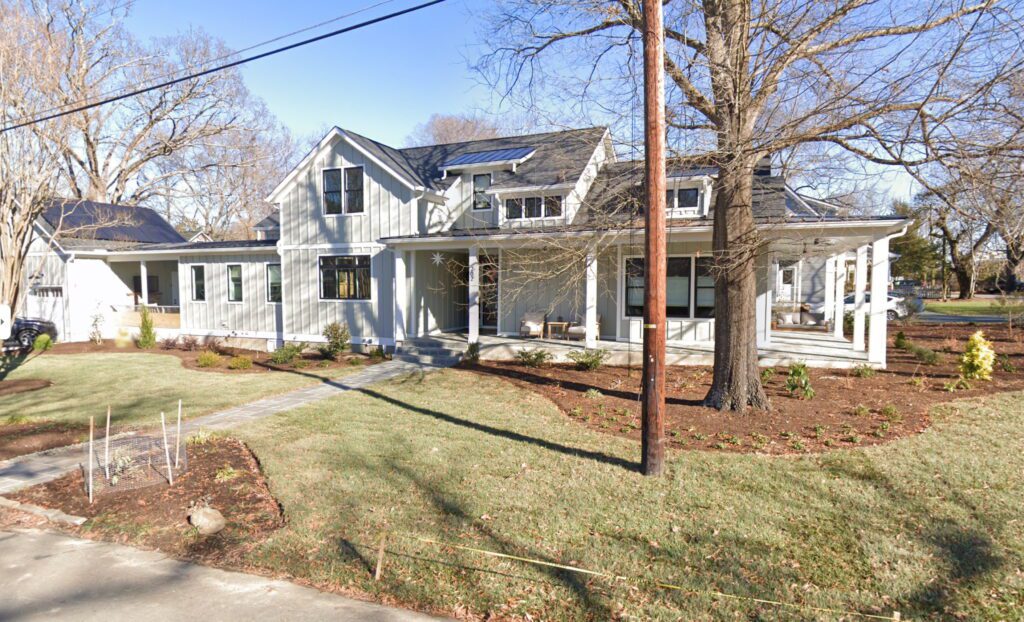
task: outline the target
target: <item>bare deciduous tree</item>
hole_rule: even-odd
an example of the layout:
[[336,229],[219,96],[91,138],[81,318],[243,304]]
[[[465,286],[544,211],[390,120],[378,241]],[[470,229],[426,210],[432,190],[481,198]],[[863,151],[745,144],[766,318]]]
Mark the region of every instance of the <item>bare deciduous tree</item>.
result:
[[410,147],[445,144],[475,140],[500,137],[508,134],[508,130],[489,118],[479,114],[440,114],[434,113],[427,121],[416,126],[413,131],[406,139],[406,145]]
[[[1019,5],[988,0],[967,3],[938,0],[888,5],[868,0],[772,0],[756,3],[745,0],[684,0],[666,2],[666,64],[670,133],[680,157],[713,161],[717,168],[713,246],[716,268],[715,378],[704,403],[719,409],[767,408],[768,401],[758,377],[755,331],[755,259],[762,246],[752,212],[753,169],[760,158],[813,142],[838,148],[880,164],[916,163],[925,157],[913,145],[921,132],[971,111],[1019,61],[1015,30],[1019,22]],[[639,0],[508,0],[501,5],[486,40],[493,48],[480,64],[481,72],[506,95],[527,105],[549,102],[564,107],[573,102],[581,113],[636,108],[635,48],[643,22]]]

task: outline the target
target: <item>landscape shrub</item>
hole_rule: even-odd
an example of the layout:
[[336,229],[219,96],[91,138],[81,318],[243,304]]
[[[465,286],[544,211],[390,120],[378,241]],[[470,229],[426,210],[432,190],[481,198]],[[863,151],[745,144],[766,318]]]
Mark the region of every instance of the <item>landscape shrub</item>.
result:
[[912,354],[921,362],[926,365],[938,365],[941,361],[941,356],[936,352],[926,347],[917,345],[912,343],[908,343],[905,349]]
[[219,365],[221,360],[221,356],[214,352],[208,350],[200,353],[197,358],[197,367],[204,368],[215,367]]
[[1005,372],[1010,373],[1015,373],[1017,369],[1016,365],[1012,362],[1008,355],[1002,354],[997,357],[997,361],[1000,369]]
[[983,331],[978,330],[970,337],[960,362],[960,368],[961,376],[967,380],[991,380],[995,359],[995,353],[991,343],[985,337]]
[[908,345],[908,341],[903,331],[897,331],[894,341],[894,346],[899,349],[903,349]]
[[605,362],[611,354],[607,349],[585,349],[570,352],[566,355],[575,365],[577,369],[584,371],[591,371],[599,369]]
[[53,346],[53,341],[50,335],[44,333],[38,335],[33,342],[33,350],[37,352],[44,352],[50,350]]
[[239,355],[230,359],[228,363],[228,368],[234,370],[244,370],[251,369],[253,365],[253,361],[251,357],[243,355]]
[[768,383],[776,374],[776,370],[771,367],[761,369],[760,374],[760,379],[762,384]]
[[288,343],[284,344],[273,352],[270,356],[271,362],[278,365],[284,365],[292,363],[296,358],[300,356],[302,352],[308,345],[304,342],[296,344],[294,343]]
[[792,394],[794,394],[803,399],[812,399],[816,393],[811,386],[807,366],[804,362],[790,364],[786,382],[786,389]]
[[480,356],[480,342],[470,343],[465,353],[463,360],[468,363],[475,364],[479,362]]
[[199,340],[197,337],[190,335],[186,335],[181,337],[180,342],[180,346],[182,350],[189,351],[194,351],[199,349]]
[[172,350],[178,347],[178,337],[168,337],[160,340],[160,345],[161,349],[166,350]]
[[535,368],[540,367],[548,363],[554,357],[551,353],[543,349],[537,348],[532,349],[524,349],[517,352],[516,357],[521,364],[528,367]]
[[143,306],[140,313],[140,331],[136,343],[137,347],[141,349],[152,349],[156,344],[156,335],[151,315],[147,307]]
[[327,343],[317,348],[324,359],[336,360],[349,347],[351,334],[346,324],[341,324],[337,322],[331,322],[325,326],[322,334],[327,339]]
[[855,377],[860,378],[870,378],[876,375],[876,371],[873,367],[868,364],[861,364],[854,367],[852,372]]

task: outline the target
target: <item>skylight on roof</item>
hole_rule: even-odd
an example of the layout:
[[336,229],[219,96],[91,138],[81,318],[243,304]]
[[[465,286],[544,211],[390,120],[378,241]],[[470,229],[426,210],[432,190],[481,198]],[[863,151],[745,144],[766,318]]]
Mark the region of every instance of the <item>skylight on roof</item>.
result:
[[443,163],[440,168],[462,167],[467,166],[521,162],[534,154],[536,148],[530,147],[523,147],[468,153],[457,156]]

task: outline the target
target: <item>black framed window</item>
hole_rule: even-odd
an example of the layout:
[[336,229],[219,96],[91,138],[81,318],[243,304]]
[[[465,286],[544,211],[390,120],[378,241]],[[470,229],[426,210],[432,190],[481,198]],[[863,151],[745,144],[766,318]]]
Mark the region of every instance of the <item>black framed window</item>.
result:
[[371,285],[371,260],[369,255],[344,255],[340,256],[323,256],[319,258],[319,264],[321,299],[328,300],[369,300]]
[[542,199],[539,197],[527,197],[524,201],[524,218],[540,218],[542,215]]
[[282,289],[281,264],[267,264],[266,268],[267,288],[267,301],[273,303],[278,303],[282,302]]
[[345,197],[345,212],[350,214],[357,213],[362,213],[364,210],[364,174],[362,166],[350,167],[344,169]]
[[644,302],[644,260],[641,258],[628,258],[625,262],[625,287],[626,315],[632,317],[638,317],[643,316]]
[[473,176],[473,210],[486,210],[491,209],[491,197],[486,193],[492,182],[491,174],[478,174]]
[[563,198],[561,195],[545,196],[544,199],[544,211],[545,217],[560,217],[563,213]]
[[[668,257],[666,269],[666,316],[674,318],[691,318],[692,298],[692,257]],[[644,275],[645,267],[643,258],[626,258],[625,263],[625,303],[627,317],[642,317],[644,309]]]
[[196,266],[191,266],[191,274],[192,280],[191,297],[192,301],[206,301],[205,274],[205,266],[198,265]]
[[241,302],[243,299],[243,291],[242,268],[241,264],[227,264],[228,288],[228,302]]
[[676,190],[672,189],[668,189],[666,193],[666,210],[672,210],[676,208],[675,202],[676,194]]
[[506,219],[521,219],[523,216],[523,199],[519,198],[510,198],[505,200]]
[[700,199],[700,189],[687,188],[685,189],[680,189],[677,191],[678,199],[678,208],[684,209],[689,208],[695,208],[699,207]]
[[713,259],[709,257],[700,257],[695,260],[695,293],[694,297],[695,317],[700,318],[713,318],[715,306],[715,282],[713,270]]
[[343,214],[342,197],[342,174],[340,169],[328,169],[323,171],[323,208],[325,214]]

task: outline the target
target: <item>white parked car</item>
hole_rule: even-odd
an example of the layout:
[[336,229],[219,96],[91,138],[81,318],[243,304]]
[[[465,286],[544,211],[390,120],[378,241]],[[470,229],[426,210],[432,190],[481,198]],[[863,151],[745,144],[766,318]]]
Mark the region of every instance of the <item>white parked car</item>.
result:
[[[906,317],[912,313],[911,308],[905,298],[894,296],[889,294],[886,308],[886,315],[889,320],[896,320]],[[843,299],[844,307],[844,312],[852,312],[855,308],[854,304],[855,294],[849,294]],[[812,312],[817,313],[824,313],[825,303],[820,303],[812,307]],[[869,313],[870,309],[871,293],[865,293],[865,311]]]

